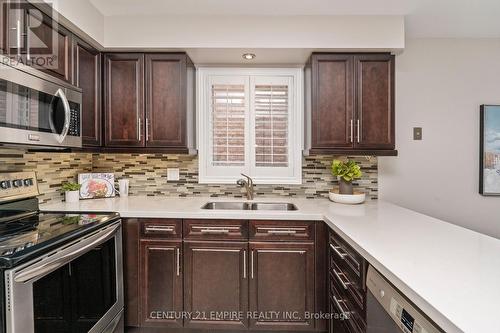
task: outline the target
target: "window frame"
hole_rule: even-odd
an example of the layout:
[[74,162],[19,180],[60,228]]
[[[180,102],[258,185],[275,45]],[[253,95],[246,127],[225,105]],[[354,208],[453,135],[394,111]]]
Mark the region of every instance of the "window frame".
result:
[[[302,184],[302,157],[304,130],[303,126],[304,114],[303,68],[244,68],[198,67],[197,72],[197,102],[196,106],[197,140],[199,175],[198,183],[203,184],[233,184],[241,177],[241,173],[245,173],[252,177],[256,184]],[[211,114],[211,85],[216,77],[222,81],[230,82],[229,77],[240,78],[246,78],[245,89],[245,166],[211,166],[212,159],[211,155],[212,151],[210,120]],[[287,78],[289,83],[288,148],[288,167],[257,167],[255,163],[255,146],[255,118],[253,110],[255,83],[267,79],[272,82],[276,77],[278,81]]]

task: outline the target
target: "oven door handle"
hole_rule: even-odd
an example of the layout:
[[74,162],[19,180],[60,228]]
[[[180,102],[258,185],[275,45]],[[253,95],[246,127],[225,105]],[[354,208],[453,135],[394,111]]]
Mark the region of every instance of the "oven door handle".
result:
[[26,269],[15,274],[14,281],[20,283],[28,283],[42,277],[51,272],[63,266],[74,259],[83,254],[88,250],[101,244],[112,238],[116,231],[120,226],[120,224],[116,224],[99,232],[88,239],[84,239],[72,245],[71,248],[75,245],[84,245],[68,253],[62,253],[66,251],[63,250],[48,257],[35,264],[30,266]]

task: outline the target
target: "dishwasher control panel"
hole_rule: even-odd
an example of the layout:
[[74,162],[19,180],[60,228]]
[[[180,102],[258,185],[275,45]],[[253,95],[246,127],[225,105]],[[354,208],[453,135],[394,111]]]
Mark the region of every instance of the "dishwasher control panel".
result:
[[407,333],[440,333],[444,332],[435,325],[430,322],[421,311],[418,310],[376,270],[370,266],[368,270],[367,279],[367,287],[389,316],[388,320],[393,320],[402,332]]
[[391,299],[390,308],[391,314],[399,319],[399,324],[404,333],[430,333],[426,329],[422,327],[408,311],[404,308],[393,298]]

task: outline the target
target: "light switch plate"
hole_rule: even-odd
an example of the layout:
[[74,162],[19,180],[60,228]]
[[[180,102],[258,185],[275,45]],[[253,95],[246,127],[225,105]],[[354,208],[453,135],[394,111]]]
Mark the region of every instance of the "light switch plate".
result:
[[180,177],[180,173],[178,168],[167,168],[167,181],[179,181]]
[[414,127],[413,130],[413,140],[422,140],[422,127]]

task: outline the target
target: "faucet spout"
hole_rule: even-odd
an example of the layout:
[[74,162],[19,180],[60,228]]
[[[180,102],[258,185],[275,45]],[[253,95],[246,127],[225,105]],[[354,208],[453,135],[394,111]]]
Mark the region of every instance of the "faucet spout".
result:
[[248,200],[253,200],[254,196],[254,186],[253,179],[250,177],[242,173],[241,175],[245,177],[247,179],[239,179],[237,182],[238,185],[242,187],[245,187],[246,191],[246,195]]

